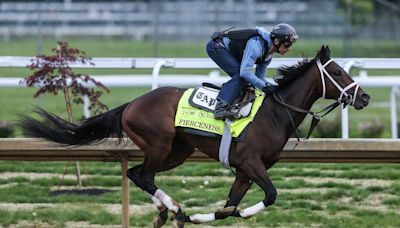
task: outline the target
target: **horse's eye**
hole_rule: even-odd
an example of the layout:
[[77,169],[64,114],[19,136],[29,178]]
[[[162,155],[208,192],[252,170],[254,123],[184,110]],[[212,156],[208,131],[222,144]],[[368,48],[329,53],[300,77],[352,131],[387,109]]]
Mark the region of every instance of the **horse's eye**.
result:
[[334,73],[334,76],[338,76],[337,77],[341,75],[341,71],[340,70],[336,70]]

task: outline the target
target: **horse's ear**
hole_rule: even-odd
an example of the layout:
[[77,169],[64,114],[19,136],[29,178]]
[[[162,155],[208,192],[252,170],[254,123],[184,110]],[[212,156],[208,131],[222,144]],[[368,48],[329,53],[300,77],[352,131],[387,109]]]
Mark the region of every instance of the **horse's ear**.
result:
[[330,50],[328,44],[326,47],[327,53],[327,57],[330,58]]
[[324,46],[324,44],[321,48],[321,49],[318,54],[318,56],[322,62],[324,62],[330,59],[330,50],[328,46]]

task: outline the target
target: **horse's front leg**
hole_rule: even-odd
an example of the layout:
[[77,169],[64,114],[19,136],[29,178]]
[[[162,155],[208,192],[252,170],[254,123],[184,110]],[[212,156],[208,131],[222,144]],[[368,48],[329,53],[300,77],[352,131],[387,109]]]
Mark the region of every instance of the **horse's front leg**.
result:
[[234,216],[244,218],[248,218],[256,214],[272,204],[274,204],[277,196],[277,191],[271,180],[267,174],[265,170],[266,170],[264,164],[259,160],[254,160],[252,161],[247,161],[248,165],[244,167],[246,167],[245,171],[254,182],[264,191],[265,195],[264,200],[254,205],[241,210],[235,213]]
[[196,224],[203,223],[225,218],[232,215],[237,214],[236,208],[239,203],[252,184],[249,178],[244,176],[241,171],[237,171],[235,180],[231,188],[227,202],[224,208],[216,212],[207,214],[195,214],[191,216],[187,216],[186,219],[187,222],[191,222]]

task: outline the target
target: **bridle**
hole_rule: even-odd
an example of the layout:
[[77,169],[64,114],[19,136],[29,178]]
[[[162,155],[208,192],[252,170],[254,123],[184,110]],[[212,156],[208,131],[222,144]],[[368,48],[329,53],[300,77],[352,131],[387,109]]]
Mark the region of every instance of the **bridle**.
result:
[[[354,82],[348,85],[344,88],[337,83],[333,78],[327,71],[325,68],[334,60],[332,59],[328,60],[323,66],[319,58],[316,62],[316,63],[320,72],[321,81],[322,85],[322,98],[326,99],[326,90],[325,75],[341,93],[338,99],[342,104],[343,102],[345,106],[348,104],[354,105],[356,100],[356,96],[359,88],[360,87],[358,83],[354,81]],[[354,87],[355,85],[355,89],[353,95],[347,93],[348,90]]]
[[[327,71],[325,68],[334,60],[332,59],[328,60],[325,64],[322,65],[320,59],[317,59],[316,63],[320,72],[320,76],[322,85],[322,98],[326,99],[326,88],[325,75],[341,93],[337,101],[333,102],[322,110],[317,112],[314,112],[307,110],[285,103],[282,97],[279,92],[273,93],[274,99],[280,104],[285,107],[288,114],[290,120],[295,130],[297,139],[297,143],[293,149],[295,148],[300,141],[300,133],[294,122],[289,110],[295,111],[296,112],[308,114],[312,116],[312,120],[310,128],[306,138],[307,140],[315,128],[318,124],[321,118],[325,116],[341,104],[343,104],[343,108],[349,104],[354,105],[356,98],[357,93],[360,86],[357,82],[353,82],[345,87],[340,86]],[[348,90],[356,86],[354,93],[352,95],[347,93]]]

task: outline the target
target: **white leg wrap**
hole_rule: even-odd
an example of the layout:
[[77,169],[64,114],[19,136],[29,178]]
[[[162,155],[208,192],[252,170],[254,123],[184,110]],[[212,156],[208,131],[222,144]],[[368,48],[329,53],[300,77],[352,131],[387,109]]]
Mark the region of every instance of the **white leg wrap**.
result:
[[161,201],[157,198],[154,196],[150,194],[149,195],[150,197],[153,202],[156,206],[158,208],[162,207],[163,205]]
[[212,221],[215,221],[215,213],[211,213],[207,214],[196,214],[189,217],[192,222],[197,224],[200,223],[204,223]]
[[176,213],[178,212],[179,208],[177,205],[175,205],[171,197],[170,197],[160,189],[157,189],[155,193],[154,192],[154,196],[160,200],[168,209]]
[[265,206],[263,202],[262,201],[250,207],[244,209],[239,211],[240,216],[244,218],[248,218],[256,214],[262,210],[265,209]]

